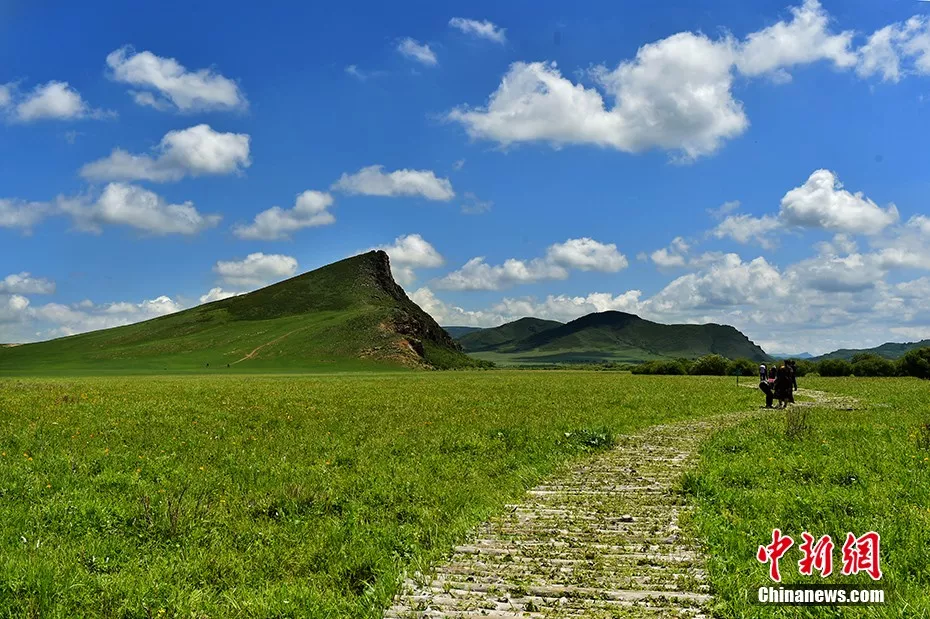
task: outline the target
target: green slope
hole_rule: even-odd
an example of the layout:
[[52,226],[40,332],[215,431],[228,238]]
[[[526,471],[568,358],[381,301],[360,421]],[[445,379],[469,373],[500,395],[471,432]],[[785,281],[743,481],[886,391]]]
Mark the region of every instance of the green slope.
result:
[[609,361],[636,362],[667,358],[694,358],[711,353],[733,358],[743,357],[758,361],[768,360],[769,356],[758,346],[732,326],[714,324],[694,325],[686,324],[666,325],[648,321],[631,314],[611,311],[590,314],[563,325],[558,325],[517,340],[506,341],[478,349],[466,343],[466,338],[460,338],[464,349],[477,357],[502,363],[552,363]]
[[524,339],[562,325],[560,322],[530,317],[526,317],[503,325],[466,334],[457,338],[458,342],[466,352],[495,351],[514,344]]
[[62,370],[174,371],[200,369],[213,371],[250,370],[394,367],[449,367],[474,364],[436,322],[409,299],[392,278],[387,254],[379,250],[346,259],[245,295],[226,299],[141,323],[43,342],[0,349],[0,371],[36,372]]
[[895,360],[901,357],[910,350],[927,347],[930,347],[930,339],[916,342],[904,343],[897,343],[889,342],[874,348],[866,349],[841,349],[810,359],[813,361],[817,361],[829,359],[839,359],[850,360],[854,355],[862,353],[868,353],[875,354],[888,359]]
[[457,340],[467,334],[483,330],[481,327],[463,326],[443,326],[443,328],[452,338]]

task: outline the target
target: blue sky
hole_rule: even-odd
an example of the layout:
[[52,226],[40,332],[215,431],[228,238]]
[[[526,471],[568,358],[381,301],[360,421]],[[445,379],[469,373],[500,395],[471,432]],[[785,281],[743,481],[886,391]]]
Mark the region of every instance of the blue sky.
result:
[[51,9],[45,3],[0,2],[0,341],[30,341],[132,322],[255,288],[373,247],[385,247],[407,292],[443,324],[495,325],[527,314],[566,321],[594,310],[623,309],[662,322],[732,323],[771,352],[813,352],[930,337],[930,267],[926,121],[930,95],[930,5],[920,2],[809,2],[584,3],[343,3],[294,7],[221,3],[134,5],[109,1]]

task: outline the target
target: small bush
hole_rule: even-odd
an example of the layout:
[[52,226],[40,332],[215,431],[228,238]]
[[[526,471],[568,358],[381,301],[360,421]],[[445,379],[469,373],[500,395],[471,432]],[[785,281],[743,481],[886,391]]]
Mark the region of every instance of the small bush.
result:
[[852,364],[845,360],[839,359],[833,359],[831,360],[825,360],[820,362],[817,369],[820,376],[827,377],[847,377],[853,374]]
[[632,368],[631,371],[634,374],[663,375],[683,375],[688,373],[686,369],[679,361],[654,361],[646,362]]
[[703,356],[696,360],[690,369],[689,373],[693,375],[709,375],[722,376],[726,374],[729,365],[728,361],[725,357],[714,354]]
[[795,368],[795,375],[798,377],[803,377],[816,371],[816,364],[808,360],[797,360]]
[[896,375],[897,369],[894,363],[889,360],[874,354],[858,354],[853,357],[852,369],[855,376],[862,377],[890,377]]
[[757,375],[758,369],[758,364],[748,359],[743,358],[731,361],[728,365],[727,370],[727,374],[731,376],[739,375],[751,377]]
[[898,371],[901,376],[911,376],[926,379],[930,379],[930,347],[925,347],[907,352],[898,362]]

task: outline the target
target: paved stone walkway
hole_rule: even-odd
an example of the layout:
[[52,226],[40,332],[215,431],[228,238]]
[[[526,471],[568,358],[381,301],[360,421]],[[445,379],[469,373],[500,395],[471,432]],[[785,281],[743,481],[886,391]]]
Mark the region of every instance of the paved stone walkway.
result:
[[504,514],[482,525],[468,542],[456,547],[451,558],[428,576],[419,575],[404,582],[401,593],[384,616],[388,618],[477,617],[497,619],[523,617],[703,617],[709,599],[702,559],[693,543],[679,528],[679,517],[691,508],[673,488],[702,440],[725,420],[719,418],[657,426],[619,439],[618,446],[528,491],[522,503],[508,506]]

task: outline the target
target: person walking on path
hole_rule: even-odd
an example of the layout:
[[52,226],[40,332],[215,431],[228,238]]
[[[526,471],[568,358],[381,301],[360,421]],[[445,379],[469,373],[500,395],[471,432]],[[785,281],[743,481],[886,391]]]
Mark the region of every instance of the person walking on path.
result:
[[793,400],[792,384],[789,369],[784,363],[777,368],[774,385],[774,394],[776,399],[778,399],[781,407],[785,408],[788,402]]

